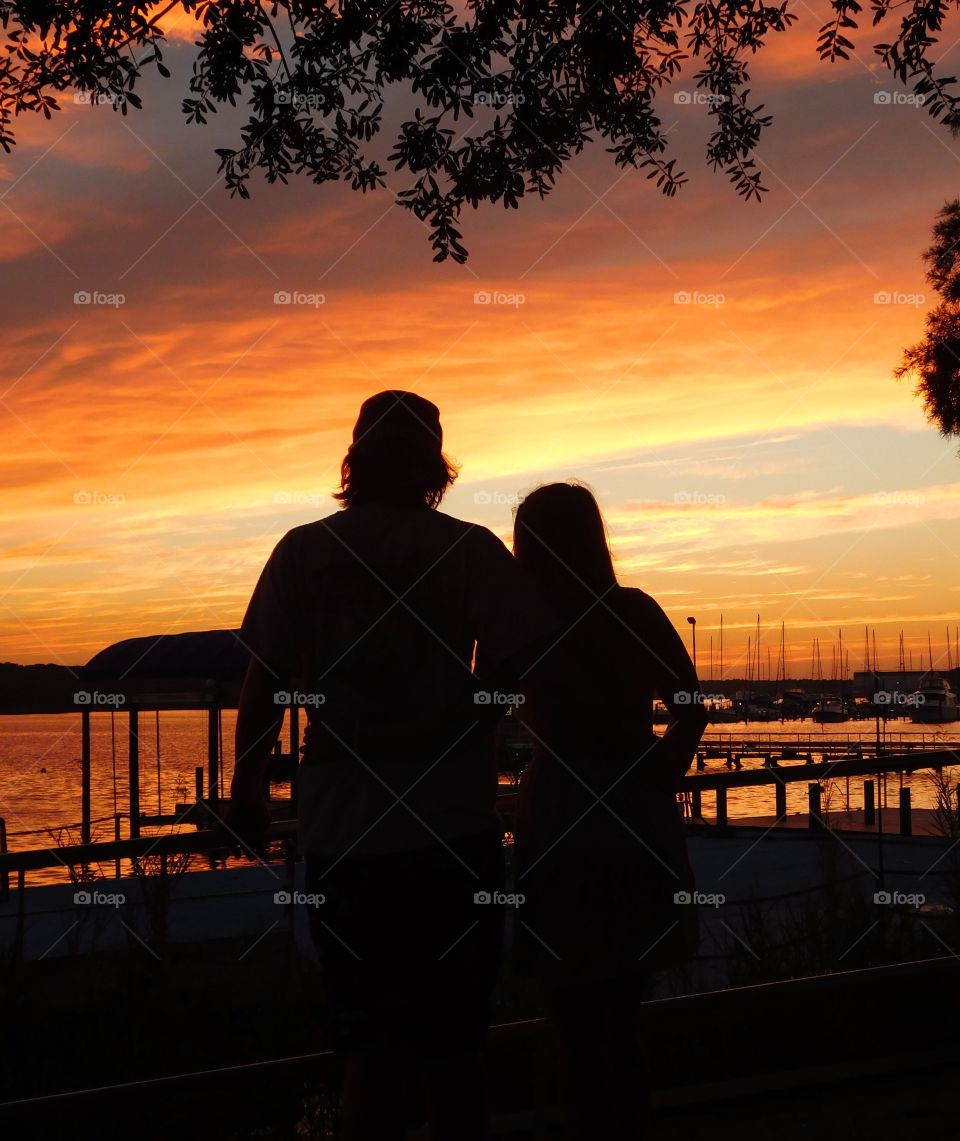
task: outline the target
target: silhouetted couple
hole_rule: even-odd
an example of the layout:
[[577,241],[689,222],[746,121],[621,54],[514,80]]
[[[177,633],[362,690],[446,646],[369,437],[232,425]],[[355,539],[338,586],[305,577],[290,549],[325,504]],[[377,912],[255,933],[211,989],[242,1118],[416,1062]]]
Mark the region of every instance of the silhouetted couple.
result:
[[[638,1136],[643,1112],[635,1014],[648,973],[681,958],[691,945],[691,909],[673,902],[691,883],[675,793],[705,725],[693,667],[676,631],[652,597],[617,584],[597,503],[586,487],[555,483],[530,493],[515,512],[514,555],[490,531],[435,510],[457,473],[444,455],[438,408],[415,394],[388,390],[363,403],[342,468],[341,512],[287,532],[265,566],[246,613],[242,636],[252,654],[239,708],[230,822],[248,836],[265,827],[264,773],[283,718],[274,693],[294,689],[309,712],[299,776],[301,842],[309,890],[326,901],[310,911],[338,1047],[345,1059],[340,1132],[344,1141],[394,1141],[426,1114],[434,1141],[472,1141],[486,1136],[484,1049],[504,933],[504,825],[497,814],[496,724],[508,706],[529,727],[534,757],[521,780],[515,820],[518,962],[541,978],[566,1047],[573,1136],[609,1140]],[[674,718],[663,738],[652,730],[653,696],[662,697]]]

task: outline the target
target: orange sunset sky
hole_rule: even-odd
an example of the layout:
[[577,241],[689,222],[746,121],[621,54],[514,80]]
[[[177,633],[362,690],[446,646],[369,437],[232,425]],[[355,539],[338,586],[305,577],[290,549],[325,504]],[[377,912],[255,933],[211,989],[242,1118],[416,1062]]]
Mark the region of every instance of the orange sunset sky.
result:
[[[790,673],[808,675],[814,636],[828,665],[839,627],[853,668],[860,668],[865,624],[875,630],[882,663],[893,667],[901,627],[918,663],[932,633],[935,662],[960,623],[960,464],[956,446],[927,425],[910,384],[891,379],[904,345],[920,338],[931,298],[920,259],[936,212],[960,191],[960,144],[918,107],[873,99],[902,89],[873,61],[872,42],[890,33],[864,23],[854,60],[821,65],[814,44],[828,5],[793,5],[800,21],[756,58],[752,94],[775,118],[758,153],[769,193],[761,204],[744,202],[702,159],[709,126],[705,110],[662,95],[660,110],[689,182],[674,199],[663,199],[641,173],[618,171],[598,143],[572,163],[551,199],[464,214],[468,265],[433,264],[425,228],[391,201],[405,179],[364,198],[341,186],[252,184],[252,201],[229,200],[216,173],[215,147],[234,144],[235,119],[215,116],[207,127],[186,127],[178,110],[190,75],[190,18],[181,15],[166,60],[174,79],[144,82],[145,110],[125,116],[65,99],[52,121],[20,119],[18,148],[0,164],[0,255],[5,323],[0,406],[2,509],[0,661],[80,663],[121,637],[238,625],[262,563],[285,530],[334,510],[331,494],[359,401],[383,387],[413,388],[441,405],[447,450],[463,467],[443,509],[509,535],[514,497],[546,479],[582,477],[598,492],[623,580],[654,593],[688,640],[687,615],[696,615],[701,674],[723,613],[726,673],[738,672],[758,611],[776,662],[776,627],[786,621]],[[118,306],[75,304],[76,293],[123,294]],[[275,304],[276,293],[323,294],[323,304]],[[960,51],[948,33],[938,54],[948,74]],[[477,304],[482,292],[514,296],[514,304]],[[673,90],[692,90],[688,72]]]

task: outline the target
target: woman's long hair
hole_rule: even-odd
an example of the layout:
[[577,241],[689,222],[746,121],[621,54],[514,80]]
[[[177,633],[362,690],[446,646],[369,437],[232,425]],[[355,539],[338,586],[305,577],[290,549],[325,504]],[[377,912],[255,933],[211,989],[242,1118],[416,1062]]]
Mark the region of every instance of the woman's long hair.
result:
[[591,489],[579,483],[554,483],[539,487],[524,498],[516,510],[514,525],[514,554],[552,605],[561,613],[588,609],[600,598],[611,600],[617,581],[609,548],[603,518]]

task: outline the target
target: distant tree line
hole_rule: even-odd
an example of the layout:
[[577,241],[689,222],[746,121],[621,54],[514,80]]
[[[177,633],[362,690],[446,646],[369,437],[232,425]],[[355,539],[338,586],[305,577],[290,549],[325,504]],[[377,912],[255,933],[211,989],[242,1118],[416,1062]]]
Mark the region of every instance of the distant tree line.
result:
[[78,681],[80,666],[71,667],[54,664],[23,665],[4,661],[0,666],[0,713],[31,713],[72,711],[78,708],[74,701],[74,695],[81,687]]

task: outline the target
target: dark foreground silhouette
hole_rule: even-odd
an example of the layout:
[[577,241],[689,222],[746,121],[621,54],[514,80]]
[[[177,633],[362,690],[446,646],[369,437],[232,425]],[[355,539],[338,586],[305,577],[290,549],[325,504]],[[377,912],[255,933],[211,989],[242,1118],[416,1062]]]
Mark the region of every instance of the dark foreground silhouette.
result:
[[[601,515],[592,494],[580,485],[556,484],[539,488],[523,500],[515,516],[514,552],[560,620],[562,633],[545,654],[531,680],[525,716],[534,737],[534,758],[521,780],[516,826],[517,890],[524,894],[520,948],[546,985],[569,1061],[577,1139],[638,1138],[644,1111],[636,1020],[645,981],[652,970],[677,963],[696,945],[696,914],[687,899],[693,882],[674,789],[690,763],[706,723],[694,669],[681,640],[658,604],[644,592],[617,585]],[[653,696],[666,703],[673,723],[662,739],[652,732]]]
[[[344,1059],[341,1136],[347,1141],[392,1141],[425,1112],[434,1141],[471,1141],[487,1135],[483,1055],[502,942],[504,907],[503,830],[495,810],[497,779],[493,731],[507,707],[526,720],[537,742],[535,759],[522,784],[517,825],[519,927],[534,942],[525,959],[547,985],[572,1065],[577,1137],[624,1137],[641,1120],[634,1090],[639,1070],[632,1014],[648,971],[686,953],[693,940],[692,910],[673,901],[692,884],[673,792],[706,723],[695,695],[696,676],[679,638],[651,597],[617,586],[596,502],[582,486],[556,485],[533,492],[517,511],[514,559],[493,533],[435,510],[457,472],[444,455],[437,407],[415,394],[390,391],[364,402],[342,468],[340,513],[289,531],[275,547],[251,597],[241,634],[252,655],[240,701],[229,827],[253,843],[266,825],[263,778],[291,691],[309,715],[298,778],[300,827],[312,931],[322,961],[335,1042]],[[661,741],[651,731],[654,694],[665,700],[676,721]]]
[[239,705],[231,828],[253,836],[264,826],[263,773],[282,715],[274,703],[274,691],[300,691],[309,716],[299,776],[301,845],[306,855],[308,894],[324,900],[313,908],[313,929],[324,968],[336,1042],[345,1057],[342,1137],[383,1141],[400,1136],[423,1087],[433,1138],[464,1141],[485,1136],[486,1117],[482,1058],[502,940],[503,832],[495,807],[497,781],[493,729],[502,709],[488,694],[530,663],[554,625],[506,548],[491,532],[434,510],[457,473],[444,456],[438,409],[413,393],[383,392],[364,402],[343,467],[340,513],[290,531],[277,545],[258,582],[242,628],[253,657]]

